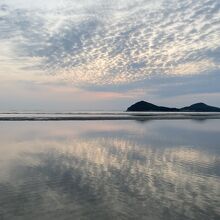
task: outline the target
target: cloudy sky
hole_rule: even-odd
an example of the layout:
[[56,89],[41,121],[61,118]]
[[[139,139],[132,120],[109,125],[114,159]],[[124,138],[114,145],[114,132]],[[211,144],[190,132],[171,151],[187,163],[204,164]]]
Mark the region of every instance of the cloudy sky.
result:
[[80,0],[37,0],[0,0],[0,111],[17,110],[123,110],[135,101],[144,100],[169,106],[181,106],[200,101],[220,106],[220,0],[214,0]]

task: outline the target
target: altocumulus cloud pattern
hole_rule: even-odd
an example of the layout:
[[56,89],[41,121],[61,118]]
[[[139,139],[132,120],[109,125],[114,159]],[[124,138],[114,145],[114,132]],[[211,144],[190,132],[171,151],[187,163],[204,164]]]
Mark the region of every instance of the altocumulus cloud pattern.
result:
[[10,0],[4,1],[0,0],[0,45],[4,45],[4,49],[0,58],[0,65],[4,67],[4,62],[12,62],[16,57],[20,57],[14,63],[21,72],[31,70],[37,71],[63,79],[74,84],[91,87],[101,85],[128,85],[143,80],[147,80],[153,77],[182,77],[187,75],[194,76],[218,72],[220,68],[220,0],[137,0],[133,1],[127,0],[91,0],[85,1],[71,0],[55,1],[51,0],[46,2],[40,1],[34,3],[30,0]]

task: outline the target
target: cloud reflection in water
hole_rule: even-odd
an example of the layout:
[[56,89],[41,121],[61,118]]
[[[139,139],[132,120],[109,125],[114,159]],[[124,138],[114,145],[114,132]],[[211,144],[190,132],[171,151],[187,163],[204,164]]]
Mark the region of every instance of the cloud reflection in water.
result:
[[[37,124],[31,123],[25,126],[17,133],[16,124],[0,128],[2,136],[7,132],[8,127],[12,132],[13,140],[6,138],[2,141],[5,146],[15,151],[15,155],[5,154],[10,162],[8,166],[3,166],[11,174],[6,178],[0,178],[0,215],[5,219],[11,219],[17,215],[24,219],[49,219],[53,218],[60,219],[71,219],[74,215],[76,219],[204,219],[217,219],[219,212],[218,204],[220,199],[219,168],[219,134],[212,143],[211,138],[219,132],[219,126],[216,121],[204,121],[205,128],[196,122],[188,121],[183,126],[179,120],[174,122],[168,121],[153,121],[145,124],[140,124],[133,122],[106,122],[107,124],[91,122],[85,128],[85,122],[72,123],[57,123]],[[197,141],[195,145],[189,138],[183,142],[180,135],[190,127],[192,136],[197,134]],[[199,138],[201,134],[211,143],[209,148]],[[167,132],[161,133],[162,128],[172,132],[172,136]],[[212,133],[208,130],[212,126]],[[32,132],[32,138],[28,137]]]

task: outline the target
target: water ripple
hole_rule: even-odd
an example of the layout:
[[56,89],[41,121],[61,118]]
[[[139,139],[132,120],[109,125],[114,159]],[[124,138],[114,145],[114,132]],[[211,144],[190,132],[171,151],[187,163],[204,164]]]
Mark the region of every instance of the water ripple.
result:
[[[62,124],[54,123],[38,124],[32,123],[21,129],[15,129],[18,124],[10,124],[0,128],[2,137],[7,130],[7,126],[11,127],[12,136],[0,140],[6,147],[4,156],[7,157],[7,165],[3,166],[8,177],[0,176],[0,219],[73,219],[131,219],[150,219],[154,220],[165,219],[218,219],[220,212],[219,206],[220,198],[220,188],[219,163],[220,155],[218,144],[212,143],[213,149],[206,148],[203,142],[197,141],[198,147],[186,145],[176,136],[171,145],[168,141],[173,136],[166,134],[166,141],[161,146],[158,141],[158,137],[163,138],[159,129],[165,125],[168,130],[177,123],[171,121],[162,123],[158,121],[145,124],[139,124],[132,122],[106,122],[109,128],[105,128],[105,123],[99,123],[89,122],[91,126],[87,123],[68,123]],[[35,142],[27,136],[33,131],[35,135]],[[47,139],[42,131],[46,126],[48,133]],[[188,129],[187,125],[180,122],[181,129]],[[201,134],[207,138],[210,136],[208,130]],[[62,133],[63,137],[56,140],[55,136]],[[125,129],[127,135],[120,133],[121,129]],[[2,156],[5,147],[1,147],[0,152]],[[206,126],[213,125],[214,122],[207,122]],[[195,126],[195,122],[190,121],[191,126]],[[0,160],[2,166],[5,160]],[[119,129],[116,133],[111,131]],[[218,125],[215,131],[219,131]],[[19,138],[19,144],[15,141]],[[146,139],[142,141],[143,135]],[[129,135],[132,131],[134,135]],[[88,128],[83,127],[87,124]]]

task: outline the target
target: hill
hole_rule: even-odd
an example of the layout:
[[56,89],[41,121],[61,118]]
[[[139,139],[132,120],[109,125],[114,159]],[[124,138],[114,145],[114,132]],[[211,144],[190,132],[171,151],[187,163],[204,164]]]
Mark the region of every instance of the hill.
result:
[[220,112],[220,108],[212,106],[210,106],[204,103],[197,103],[190,106],[185,107],[181,108],[173,108],[161,106],[158,106],[148,102],[142,101],[140,101],[130,106],[127,110],[127,112],[166,112]]
[[216,107],[210,106],[204,103],[197,103],[190,106],[186,107],[180,109],[180,111],[189,112],[220,112],[220,108]]

